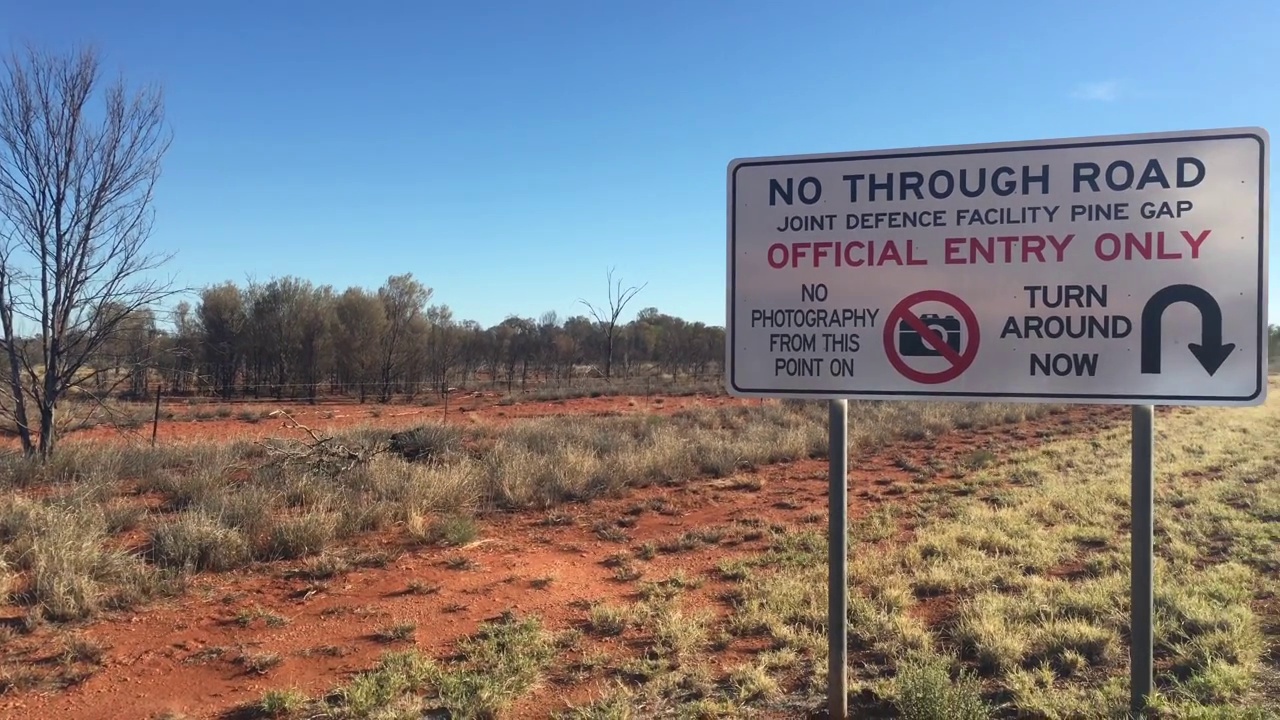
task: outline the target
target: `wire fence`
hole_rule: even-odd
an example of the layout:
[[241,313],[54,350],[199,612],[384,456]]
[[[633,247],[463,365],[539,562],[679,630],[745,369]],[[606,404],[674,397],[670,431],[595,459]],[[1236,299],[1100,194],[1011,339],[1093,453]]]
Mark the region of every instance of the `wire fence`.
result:
[[[269,385],[240,387],[232,397],[206,393],[196,394],[174,393],[170,388],[158,386],[164,405],[217,406],[249,406],[283,402],[326,404],[410,405],[429,406],[480,398],[514,402],[566,400],[618,396],[657,396],[726,395],[724,385],[709,378],[678,380],[633,377],[610,380],[539,381],[521,386],[518,382],[510,385],[505,381],[484,381],[449,387],[443,394],[436,383],[392,383],[385,397],[382,391],[387,386],[380,383],[367,384],[364,388],[305,384]],[[148,406],[154,402],[157,388],[153,387],[147,397],[111,399],[108,404],[126,406]],[[98,398],[72,396],[69,400],[76,403],[103,404]]]

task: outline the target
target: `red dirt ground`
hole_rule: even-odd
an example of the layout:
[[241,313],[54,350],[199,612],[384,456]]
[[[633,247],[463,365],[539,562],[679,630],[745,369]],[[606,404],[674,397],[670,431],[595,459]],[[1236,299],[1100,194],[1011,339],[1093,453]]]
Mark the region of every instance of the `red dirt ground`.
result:
[[[302,425],[327,432],[358,427],[403,428],[444,421],[453,424],[500,423],[517,419],[571,415],[606,416],[637,413],[668,414],[687,409],[761,402],[722,396],[702,395],[680,396],[617,396],[547,401],[522,401],[508,405],[498,404],[503,396],[496,394],[453,398],[446,412],[442,405],[431,406],[343,402],[323,402],[312,405],[298,401],[238,403],[223,405],[173,403],[162,405],[157,440],[160,444],[240,440],[258,440],[282,434],[283,417],[261,417],[276,410],[284,410]],[[152,428],[149,421],[144,427],[121,429],[106,424],[66,435],[65,441],[139,440],[149,442]],[[220,409],[231,414],[226,418],[193,419],[194,412],[214,413]],[[240,418],[241,413],[252,413],[256,419],[252,421]]]
[[[694,481],[677,488],[650,487],[631,491],[624,497],[561,508],[574,519],[571,525],[547,526],[542,513],[499,514],[482,519],[480,541],[461,549],[409,548],[395,534],[371,538],[360,550],[384,550],[399,556],[384,568],[359,569],[321,583],[287,578],[282,563],[237,572],[197,576],[183,597],[103,619],[74,632],[106,647],[103,667],[71,689],[45,694],[11,691],[0,698],[0,716],[15,718],[148,718],[169,711],[191,718],[227,717],[271,688],[296,687],[314,698],[346,681],[351,673],[370,668],[384,650],[414,647],[438,657],[448,654],[454,642],[505,610],[537,615],[554,631],[579,625],[587,602],[634,602],[638,583],[617,581],[605,559],[644,541],[661,542],[689,530],[754,518],[767,525],[825,530],[827,499],[826,462],[809,460],[766,467],[726,479]],[[903,456],[921,462],[937,456],[951,468],[977,447],[1001,454],[1043,442],[1046,437],[1087,434],[1125,420],[1124,408],[1076,408],[1017,426],[952,432],[939,439],[901,443],[850,462],[850,516],[856,518],[883,503],[908,503],[920,488],[892,461]],[[714,547],[659,555],[650,562],[638,561],[644,580],[659,580],[677,571],[706,581],[700,589],[687,591],[684,600],[720,613],[726,610],[717,595],[727,587],[714,570],[724,558],[763,551],[767,540],[738,537]],[[601,688],[600,681],[582,683],[569,667],[557,667],[546,683],[522,701],[509,717],[537,718],[570,704],[589,701]],[[9,641],[2,652],[10,662],[57,655],[63,638],[47,627]],[[591,529],[597,521],[614,523],[648,501],[662,508],[642,510],[624,543],[600,540]],[[277,652],[284,661],[263,676],[249,674],[235,661],[241,652]],[[238,611],[259,605],[289,619],[285,627],[268,627],[260,620],[245,628],[233,621]],[[417,623],[415,639],[387,645],[371,637],[377,629],[399,622]],[[627,655],[626,641],[598,640],[585,635],[584,645],[618,657]],[[616,400],[566,402],[571,410],[621,411]],[[723,656],[737,662],[756,649],[739,640]],[[462,555],[477,564],[469,569],[450,569],[445,560]],[[729,400],[665,399],[664,408]],[[484,408],[481,413],[521,412],[521,406]],[[200,435],[209,432],[205,423],[191,425]],[[957,482],[945,473],[930,482]],[[411,581],[431,592],[410,592]],[[533,581],[548,578],[550,583],[539,588]]]

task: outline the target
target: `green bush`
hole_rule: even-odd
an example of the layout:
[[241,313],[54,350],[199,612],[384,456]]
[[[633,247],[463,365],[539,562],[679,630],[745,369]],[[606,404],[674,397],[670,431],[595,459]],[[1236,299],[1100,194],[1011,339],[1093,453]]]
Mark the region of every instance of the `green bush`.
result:
[[985,720],[991,717],[991,709],[981,697],[979,682],[973,674],[964,671],[954,683],[949,675],[949,664],[945,658],[937,656],[908,660],[900,666],[895,680],[896,702],[898,709],[905,720]]

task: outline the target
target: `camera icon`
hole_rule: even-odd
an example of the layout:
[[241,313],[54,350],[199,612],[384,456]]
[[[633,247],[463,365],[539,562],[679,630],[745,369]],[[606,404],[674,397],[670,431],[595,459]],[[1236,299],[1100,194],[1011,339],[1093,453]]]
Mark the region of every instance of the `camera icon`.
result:
[[[913,357],[941,357],[941,353],[923,339],[923,337],[904,320],[899,322],[897,335],[899,355]],[[960,320],[953,315],[941,316],[934,314],[923,314],[920,318],[924,325],[941,337],[948,346],[957,353],[961,352],[960,341]]]

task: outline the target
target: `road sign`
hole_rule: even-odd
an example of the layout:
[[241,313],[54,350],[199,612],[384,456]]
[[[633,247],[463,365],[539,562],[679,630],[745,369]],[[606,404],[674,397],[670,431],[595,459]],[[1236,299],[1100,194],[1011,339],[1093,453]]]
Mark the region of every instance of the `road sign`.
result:
[[1249,128],[734,160],[728,167],[727,387],[733,395],[747,396],[1212,405],[1260,405],[1266,395],[1269,138],[1263,129]]

